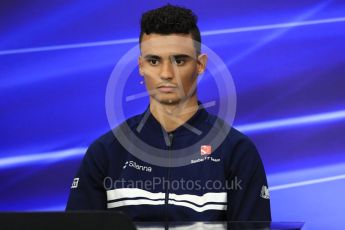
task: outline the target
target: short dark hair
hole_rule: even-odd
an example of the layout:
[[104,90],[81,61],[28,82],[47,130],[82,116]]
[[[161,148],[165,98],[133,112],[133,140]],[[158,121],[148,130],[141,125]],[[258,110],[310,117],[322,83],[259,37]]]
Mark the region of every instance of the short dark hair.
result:
[[174,34],[172,33],[181,34],[191,34],[192,39],[196,41],[195,46],[197,54],[200,54],[201,50],[201,40],[200,31],[197,25],[197,16],[189,9],[182,7],[168,4],[162,7],[148,11],[142,15],[141,20],[141,28],[139,40],[139,44],[141,44],[142,38],[145,32],[147,34],[155,33],[165,35]]

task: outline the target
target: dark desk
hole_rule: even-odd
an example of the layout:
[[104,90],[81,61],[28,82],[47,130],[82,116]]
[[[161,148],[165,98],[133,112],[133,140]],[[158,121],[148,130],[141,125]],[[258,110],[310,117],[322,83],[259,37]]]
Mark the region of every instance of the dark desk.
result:
[[134,222],[138,230],[144,230],[148,229],[157,230],[165,229],[180,230],[272,230],[295,230],[302,229],[304,223],[298,222],[171,222],[167,223],[155,222],[157,223],[149,222]]
[[0,229],[5,230],[9,229],[14,230],[24,230],[28,229],[37,230],[63,230],[68,229],[79,230],[133,230],[137,229],[140,230],[147,229],[158,230],[162,229],[187,230],[220,230],[229,229],[233,230],[240,229],[267,230],[271,229],[278,230],[283,230],[302,229],[303,223],[297,222],[291,223],[293,222],[135,222],[131,222],[128,217],[120,213],[105,211],[84,211],[82,212],[24,212],[0,213]]

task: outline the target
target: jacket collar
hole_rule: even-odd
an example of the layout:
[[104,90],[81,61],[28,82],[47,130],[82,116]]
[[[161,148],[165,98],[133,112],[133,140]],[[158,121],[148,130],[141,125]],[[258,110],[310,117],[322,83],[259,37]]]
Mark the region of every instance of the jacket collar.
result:
[[159,122],[152,114],[150,111],[149,106],[147,108],[145,112],[141,115],[141,120],[145,122],[142,124],[139,123],[138,127],[142,125],[142,128],[149,129],[153,132],[161,132],[159,133],[165,132],[168,134],[173,134],[174,136],[191,135],[200,135],[200,131],[199,129],[202,125],[208,118],[209,114],[203,106],[201,102],[199,100],[198,103],[199,108],[195,114],[190,118],[182,125],[172,131],[167,133]]

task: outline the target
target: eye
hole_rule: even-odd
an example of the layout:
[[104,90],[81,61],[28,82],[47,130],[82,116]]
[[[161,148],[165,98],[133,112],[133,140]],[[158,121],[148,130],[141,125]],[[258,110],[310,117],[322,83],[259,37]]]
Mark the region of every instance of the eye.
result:
[[155,66],[159,64],[159,61],[156,59],[149,59],[148,62],[153,66]]
[[185,60],[180,58],[175,58],[174,60],[174,64],[178,65],[179,66],[183,65],[184,63],[185,65]]

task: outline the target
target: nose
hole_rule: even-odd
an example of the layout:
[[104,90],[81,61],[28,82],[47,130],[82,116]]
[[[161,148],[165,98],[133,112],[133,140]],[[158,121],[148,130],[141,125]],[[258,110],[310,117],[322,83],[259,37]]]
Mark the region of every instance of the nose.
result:
[[161,66],[160,78],[163,80],[171,80],[173,78],[174,74],[173,66],[171,62],[169,61],[165,61]]

